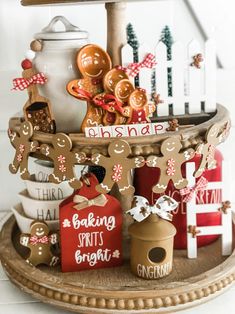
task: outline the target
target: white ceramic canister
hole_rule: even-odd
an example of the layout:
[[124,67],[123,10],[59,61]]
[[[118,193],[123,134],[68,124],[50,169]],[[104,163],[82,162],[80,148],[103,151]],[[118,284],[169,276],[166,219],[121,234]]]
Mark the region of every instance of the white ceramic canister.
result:
[[[71,24],[64,16],[55,16],[52,20],[40,33],[35,34],[34,38],[42,41],[42,50],[36,53],[34,64],[38,72],[43,72],[48,79],[47,83],[42,86],[38,86],[41,94],[50,100],[52,105],[52,110],[55,117],[57,132],[79,132],[81,124],[86,112],[86,102],[78,100],[67,93],[66,86],[69,81],[80,78],[81,76],[78,70],[76,62],[76,56],[79,49],[88,43],[88,33]],[[64,25],[65,31],[56,31],[57,22],[60,22]]]

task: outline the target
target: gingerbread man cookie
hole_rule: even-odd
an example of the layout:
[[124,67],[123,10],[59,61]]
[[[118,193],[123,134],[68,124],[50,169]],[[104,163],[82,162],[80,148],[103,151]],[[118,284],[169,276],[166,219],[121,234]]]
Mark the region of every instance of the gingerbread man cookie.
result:
[[193,61],[191,65],[199,69],[201,68],[201,64],[204,60],[202,54],[200,53],[196,54],[198,55],[193,56]]
[[135,189],[131,184],[130,180],[131,174],[131,169],[136,168],[142,167],[145,163],[144,157],[126,158],[130,155],[131,151],[129,144],[123,140],[116,140],[111,142],[108,148],[108,152],[110,157],[105,157],[98,153],[92,155],[92,162],[97,165],[102,166],[106,169],[105,177],[102,183],[96,187],[96,190],[101,193],[109,193],[115,183],[118,185],[119,191],[122,194],[126,194],[133,193]]
[[19,132],[19,136],[16,132],[12,132],[9,130],[8,134],[11,142],[15,149],[16,150],[15,155],[13,162],[9,165],[9,169],[11,173],[17,173],[18,169],[20,169],[20,174],[22,179],[26,180],[30,178],[30,175],[28,171],[28,158],[30,154],[31,153],[36,151],[39,145],[37,141],[31,141],[30,139],[32,138],[33,134],[33,127],[31,123],[27,121],[25,121],[21,126]]
[[151,122],[149,118],[150,115],[156,110],[156,106],[153,104],[148,104],[148,100],[145,89],[137,88],[131,94],[128,101],[128,102],[131,109],[130,119],[129,117],[128,122],[129,124],[142,123],[146,123]]
[[85,161],[86,157],[85,153],[79,152],[71,151],[72,147],[72,143],[69,137],[65,134],[61,133],[56,133],[58,134],[53,135],[52,143],[53,147],[47,144],[43,144],[41,147],[41,153],[53,160],[54,164],[54,172],[49,177],[49,181],[57,184],[67,179],[70,186],[75,189],[80,189],[83,183],[77,179],[74,171],[74,167],[76,163],[82,163]]
[[133,85],[129,80],[130,79],[122,79],[124,80],[120,80],[116,85],[114,90],[114,94],[117,99],[124,104],[127,104],[130,96],[131,94],[135,89]]
[[20,239],[20,245],[30,248],[30,254],[26,261],[28,264],[35,266],[43,264],[50,266],[56,266],[60,260],[58,256],[53,255],[51,251],[51,246],[59,243],[59,238],[57,233],[49,234],[49,230],[48,226],[45,222],[39,221],[34,221],[31,225],[30,230],[30,234],[21,234]]
[[217,124],[211,126],[208,130],[205,139],[206,137],[206,143],[202,143],[197,145],[196,149],[196,153],[201,155],[202,156],[199,167],[198,168],[194,173],[194,177],[197,178],[202,175],[202,174],[205,170],[206,169],[212,169],[216,168],[216,163],[217,163],[214,157],[215,157],[215,149],[217,144],[221,142],[221,137],[219,136],[220,126]]
[[152,189],[154,193],[160,193],[164,192],[167,188],[169,181],[172,180],[175,188],[177,189],[181,189],[187,186],[188,180],[182,177],[181,167],[182,163],[191,159],[194,157],[195,151],[192,149],[186,149],[183,153],[179,153],[182,146],[180,138],[176,137],[170,137],[163,141],[161,145],[161,149],[162,157],[152,156],[147,157],[147,166],[152,167],[156,167],[160,169],[160,177],[158,182]]
[[76,98],[83,100],[87,100],[87,112],[82,124],[82,130],[84,133],[85,127],[90,127],[95,125],[99,126],[102,122],[102,109],[95,106],[92,100],[94,96],[103,92],[103,78],[105,75],[112,67],[111,60],[108,54],[100,47],[95,45],[90,44],[85,46],[78,52],[77,59],[77,66],[83,77],[82,79],[77,79],[69,82],[67,86],[67,90],[70,94]]

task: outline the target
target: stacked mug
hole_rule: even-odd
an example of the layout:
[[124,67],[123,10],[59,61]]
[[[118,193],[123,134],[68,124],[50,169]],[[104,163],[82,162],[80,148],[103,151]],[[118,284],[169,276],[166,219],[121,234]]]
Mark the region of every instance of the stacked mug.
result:
[[44,221],[48,224],[50,231],[57,231],[59,228],[59,204],[66,198],[71,195],[74,191],[69,185],[67,181],[64,181],[59,184],[50,183],[48,178],[51,173],[53,173],[53,163],[48,161],[36,160],[35,163],[35,174],[31,176],[30,180],[25,181],[26,185],[26,189],[20,192],[18,195],[21,201],[22,202],[11,208],[14,214],[18,225],[22,233],[29,233],[31,223],[35,220],[39,220]]

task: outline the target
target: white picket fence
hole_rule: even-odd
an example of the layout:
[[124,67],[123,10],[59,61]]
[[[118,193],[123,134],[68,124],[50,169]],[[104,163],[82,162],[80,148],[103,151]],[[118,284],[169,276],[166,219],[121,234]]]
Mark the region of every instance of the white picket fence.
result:
[[[156,74],[156,84],[155,88],[157,93],[161,95],[161,99],[165,102],[159,105],[157,111],[157,116],[168,116],[169,114],[178,115],[183,115],[187,113],[192,114],[198,114],[202,112],[214,112],[216,109],[216,55],[215,42],[210,38],[202,49],[197,40],[192,40],[185,48],[181,42],[175,42],[172,46],[172,56],[171,60],[167,60],[167,48],[164,43],[160,42],[156,46],[154,54],[155,55],[157,64],[154,70],[148,69],[142,69],[139,76],[140,87],[145,88],[150,96],[152,92],[152,86],[151,79],[153,70]],[[122,49],[122,61],[124,67],[133,62],[133,48],[127,44]],[[202,53],[204,60],[201,65],[201,70],[191,65],[193,61],[193,57],[199,53]],[[139,56],[139,61],[143,60],[147,53],[151,52],[146,45],[141,45],[138,50]],[[172,68],[172,96],[168,96],[168,68]]]

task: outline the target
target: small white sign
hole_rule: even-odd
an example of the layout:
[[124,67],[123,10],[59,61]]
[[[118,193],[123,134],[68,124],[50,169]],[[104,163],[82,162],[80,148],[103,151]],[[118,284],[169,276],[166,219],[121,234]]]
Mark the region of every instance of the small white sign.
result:
[[95,138],[114,138],[142,136],[154,135],[158,134],[167,133],[166,129],[170,126],[168,122],[164,122],[160,123],[161,122],[157,123],[153,123],[135,124],[123,125],[105,126],[93,127],[85,128],[85,135],[86,137]]

